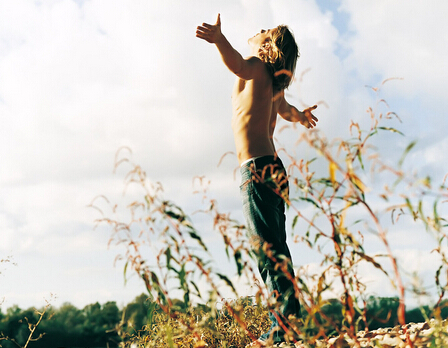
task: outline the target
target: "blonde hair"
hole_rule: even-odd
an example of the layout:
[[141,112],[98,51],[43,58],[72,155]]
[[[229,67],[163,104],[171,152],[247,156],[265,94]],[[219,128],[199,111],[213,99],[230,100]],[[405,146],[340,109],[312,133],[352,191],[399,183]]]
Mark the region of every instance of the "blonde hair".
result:
[[292,81],[296,66],[297,59],[299,56],[299,50],[293,35],[287,26],[283,25],[279,25],[275,30],[272,30],[271,39],[264,43],[260,48],[258,52],[258,55],[261,60],[266,63],[273,76],[273,86],[275,90],[282,90],[288,87]]

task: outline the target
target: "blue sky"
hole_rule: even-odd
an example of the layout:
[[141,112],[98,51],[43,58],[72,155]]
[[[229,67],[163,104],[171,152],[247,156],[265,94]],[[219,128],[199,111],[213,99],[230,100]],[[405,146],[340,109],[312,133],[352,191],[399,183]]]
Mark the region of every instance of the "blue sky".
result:
[[[134,162],[139,163],[153,180],[162,182],[166,195],[190,212],[196,211],[197,200],[192,199],[192,177],[205,175],[211,181],[210,194],[220,202],[222,209],[241,219],[238,185],[239,178],[232,175],[238,164],[234,155],[227,156],[218,168],[222,154],[234,150],[230,124],[230,95],[234,78],[223,65],[215,47],[195,38],[195,27],[203,22],[213,22],[220,11],[224,35],[244,55],[248,54],[247,39],[260,29],[286,22],[294,32],[302,53],[297,68],[297,76],[305,72],[302,83],[291,86],[287,97],[300,108],[325,101],[316,111],[319,129],[330,137],[347,135],[351,119],[368,123],[366,108],[375,102],[375,96],[367,86],[378,86],[385,78],[400,77],[382,87],[381,95],[404,122],[396,125],[407,137],[402,140],[380,144],[397,158],[411,140],[419,140],[410,158],[410,168],[431,174],[438,182],[445,176],[448,151],[446,108],[447,70],[445,61],[448,53],[446,15],[448,3],[444,0],[425,3],[418,1],[331,0],[131,1],[68,0],[28,1],[0,2],[0,259],[11,255],[16,265],[6,264],[1,268],[0,297],[4,299],[2,310],[14,304],[24,307],[40,305],[54,294],[53,305],[68,301],[80,307],[93,302],[116,301],[123,305],[145,290],[136,278],[124,286],[122,264],[113,265],[119,247],[106,247],[110,233],[104,229],[92,229],[98,213],[86,206],[98,195],[105,195],[112,201],[122,201],[123,172],[113,173],[114,156],[118,148],[125,145],[132,149]],[[430,275],[434,261],[422,251],[418,232],[403,227],[392,236],[403,263]],[[316,268],[315,259],[297,246],[295,264]],[[376,288],[373,275],[373,293],[380,295],[394,293],[379,284]],[[298,134],[278,135],[281,143],[292,144]],[[311,156],[310,151],[296,156]]]

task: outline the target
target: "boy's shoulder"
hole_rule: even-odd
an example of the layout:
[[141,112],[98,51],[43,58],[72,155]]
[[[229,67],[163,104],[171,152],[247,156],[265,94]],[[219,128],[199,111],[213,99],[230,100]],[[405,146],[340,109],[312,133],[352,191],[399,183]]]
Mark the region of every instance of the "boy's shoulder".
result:
[[270,66],[258,57],[256,56],[250,56],[245,58],[246,61],[251,68],[250,70],[251,70],[253,74],[253,78],[272,78],[272,75],[270,70]]
[[255,56],[248,56],[250,57],[246,57],[245,59],[247,62],[256,66],[261,66],[259,67],[265,66],[265,64],[259,57]]

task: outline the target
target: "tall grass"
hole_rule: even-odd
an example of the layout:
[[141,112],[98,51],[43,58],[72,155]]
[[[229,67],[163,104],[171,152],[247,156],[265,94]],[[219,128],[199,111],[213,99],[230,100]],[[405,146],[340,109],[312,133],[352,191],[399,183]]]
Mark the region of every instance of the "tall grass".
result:
[[[310,159],[297,158],[282,148],[280,156],[290,161],[288,170],[292,195],[287,202],[295,241],[306,245],[321,257],[319,271],[313,273],[302,267],[294,279],[296,296],[302,304],[303,317],[288,323],[282,322],[291,337],[300,337],[304,344],[313,346],[317,340],[326,340],[332,335],[345,334],[357,342],[356,333],[367,328],[370,320],[367,311],[367,302],[371,293],[358,269],[368,266],[381,272],[395,290],[399,303],[396,315],[398,324],[405,325],[406,294],[424,296],[425,288],[407,286],[404,279],[405,265],[400,265],[389,241],[388,226],[385,217],[395,225],[409,216],[422,230],[421,238],[433,238],[436,247],[428,252],[437,253],[439,260],[434,276],[437,307],[441,303],[447,288],[446,219],[439,213],[448,196],[446,183],[433,184],[429,177],[421,178],[403,169],[408,155],[415,145],[415,141],[408,144],[396,164],[391,165],[388,157],[383,157],[374,144],[395,137],[405,139],[400,131],[390,125],[402,121],[378,95],[378,103],[366,111],[371,125],[363,129],[357,122],[349,123],[350,135],[348,139],[329,139],[319,130],[304,131],[297,139],[297,144],[306,144],[316,155]],[[99,197],[91,204],[103,213],[96,223],[109,225],[112,231],[110,242],[123,246],[124,273],[136,272],[146,287],[150,298],[157,306],[145,327],[124,339],[123,346],[128,346],[132,343],[140,347],[243,347],[266,329],[268,312],[276,309],[280,304],[267,295],[263,285],[259,282],[253,260],[254,255],[246,238],[244,224],[231,218],[230,214],[220,211],[216,201],[207,199],[201,213],[210,218],[209,230],[198,231],[188,213],[175,203],[164,198],[162,186],[149,181],[143,168],[131,161],[130,151],[118,151],[115,167],[129,166],[123,187],[139,192],[139,198],[125,206],[106,201],[111,210],[107,211]],[[241,298],[231,276],[219,272],[212,254],[205,242],[204,236],[210,234],[211,229],[222,238],[227,257],[234,263],[236,275],[254,285],[254,304],[250,305],[245,301],[223,302],[223,308],[217,308],[217,304],[231,290],[235,299]],[[382,244],[382,250],[379,254],[368,251],[364,241],[373,237]],[[275,259],[266,244],[263,251],[287,273],[286,263]],[[206,304],[206,310],[199,314],[192,309],[198,302]],[[385,185],[372,191],[374,180],[379,180]],[[408,334],[406,343],[413,348],[415,339]],[[328,298],[336,298],[341,306],[333,306]],[[198,284],[198,280],[209,285],[205,292]]]

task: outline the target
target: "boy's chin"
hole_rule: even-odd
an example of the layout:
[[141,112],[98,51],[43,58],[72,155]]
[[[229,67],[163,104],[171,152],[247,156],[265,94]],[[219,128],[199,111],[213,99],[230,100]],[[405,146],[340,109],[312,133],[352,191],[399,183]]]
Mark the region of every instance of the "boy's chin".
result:
[[[254,42],[254,38],[249,38],[247,42],[251,48],[255,48],[253,47],[257,44]],[[258,49],[260,47],[257,47],[257,51]]]

